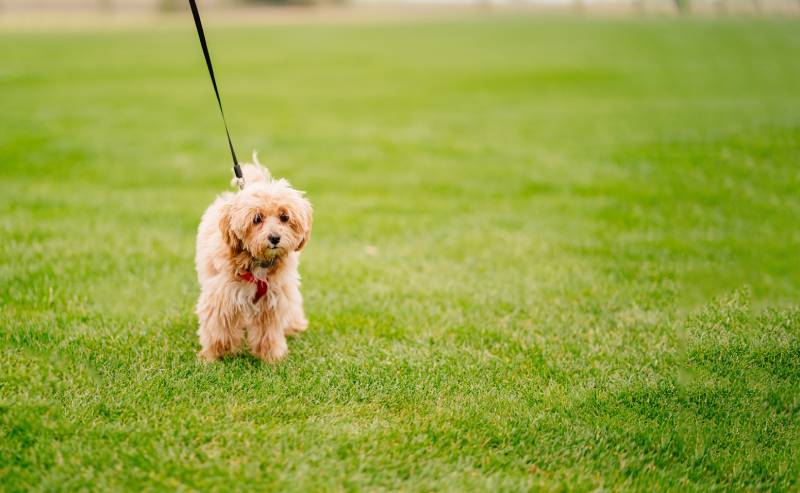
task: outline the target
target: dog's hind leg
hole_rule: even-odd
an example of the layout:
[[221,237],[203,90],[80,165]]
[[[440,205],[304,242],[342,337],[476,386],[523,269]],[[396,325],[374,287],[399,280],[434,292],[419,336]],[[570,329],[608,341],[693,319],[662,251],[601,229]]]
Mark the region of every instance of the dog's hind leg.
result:
[[289,323],[286,327],[284,331],[285,335],[294,335],[303,332],[307,329],[308,325],[308,321],[303,313],[302,308],[301,308],[295,313],[293,313]]
[[307,329],[308,321],[304,318],[303,318],[288,326],[287,326],[284,332],[287,335],[295,335],[303,332]]
[[308,325],[308,321],[305,316],[303,308],[303,298],[297,286],[295,286],[289,290],[289,295],[287,300],[289,305],[288,322],[285,327],[284,332],[287,335],[293,335],[305,331]]

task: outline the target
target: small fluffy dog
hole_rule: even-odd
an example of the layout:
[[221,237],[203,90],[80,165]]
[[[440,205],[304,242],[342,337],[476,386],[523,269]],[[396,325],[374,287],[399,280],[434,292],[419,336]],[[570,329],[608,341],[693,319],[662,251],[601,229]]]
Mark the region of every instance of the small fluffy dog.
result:
[[300,252],[309,242],[312,224],[312,206],[303,193],[295,189],[284,179],[274,180],[267,170],[261,167],[254,154],[255,164],[242,165],[245,188],[234,193],[226,193],[217,198],[204,213],[198,231],[195,263],[201,290],[196,309],[199,320],[199,338],[202,348],[198,355],[203,360],[210,361],[241,351],[246,337],[251,354],[273,363],[288,354],[286,335],[304,331],[308,324],[303,308],[298,269]]

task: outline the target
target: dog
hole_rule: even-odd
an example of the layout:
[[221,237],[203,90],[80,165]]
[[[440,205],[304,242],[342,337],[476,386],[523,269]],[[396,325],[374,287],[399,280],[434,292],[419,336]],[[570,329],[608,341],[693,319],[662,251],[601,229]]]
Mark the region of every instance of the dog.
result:
[[268,171],[261,166],[254,153],[253,164],[242,165],[245,188],[234,193],[224,193],[211,204],[203,215],[198,229],[195,264],[201,291],[196,307],[199,324],[200,360],[211,361],[243,351],[246,340],[250,353],[266,362],[275,362],[285,357],[288,351],[286,336],[306,331],[308,324],[304,311],[298,270],[300,253],[309,243],[312,225],[312,205],[302,192],[295,189],[284,179],[273,179]]

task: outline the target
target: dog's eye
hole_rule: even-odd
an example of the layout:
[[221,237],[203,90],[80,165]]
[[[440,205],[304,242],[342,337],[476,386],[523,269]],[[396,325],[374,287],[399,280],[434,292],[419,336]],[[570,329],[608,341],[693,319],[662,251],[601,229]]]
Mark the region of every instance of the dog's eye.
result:
[[289,220],[289,216],[286,212],[282,212],[279,216],[280,221],[285,223],[286,222]]
[[253,219],[253,224],[260,224],[262,221],[263,220],[261,214],[259,213],[258,215],[257,213]]

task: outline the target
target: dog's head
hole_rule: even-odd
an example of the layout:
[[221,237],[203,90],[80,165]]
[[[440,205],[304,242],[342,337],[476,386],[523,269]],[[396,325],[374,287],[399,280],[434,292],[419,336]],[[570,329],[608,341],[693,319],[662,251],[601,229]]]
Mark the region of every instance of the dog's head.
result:
[[285,179],[273,180],[264,172],[263,177],[254,174],[253,170],[245,169],[246,187],[237,193],[222,207],[220,219],[220,228],[223,238],[234,253],[246,252],[257,261],[272,261],[280,258],[291,252],[303,249],[309,241],[312,224],[312,206],[301,191],[295,190]]

